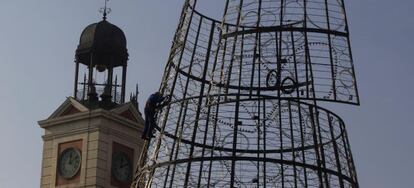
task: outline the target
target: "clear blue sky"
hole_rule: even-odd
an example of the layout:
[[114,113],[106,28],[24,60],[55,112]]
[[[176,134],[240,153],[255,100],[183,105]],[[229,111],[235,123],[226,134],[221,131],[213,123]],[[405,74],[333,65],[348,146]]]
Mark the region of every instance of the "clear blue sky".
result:
[[[68,96],[72,95],[74,74],[74,54],[82,29],[89,24],[100,20],[101,16],[98,10],[104,0],[2,0],[0,6],[0,105],[0,168],[0,188],[29,187],[39,187],[43,130],[37,126],[37,121],[48,117]],[[354,57],[361,100],[361,106],[333,105],[335,110],[346,122],[361,187],[372,188],[407,188],[412,187],[414,163],[414,103],[412,99],[414,82],[413,70],[414,36],[414,1],[404,0],[346,0]],[[135,83],[139,83],[141,92],[141,105],[147,96],[158,88],[180,12],[184,0],[126,0],[118,1],[112,0],[109,5],[113,9],[108,20],[123,29],[127,36],[130,56],[128,78],[128,87],[132,92]],[[204,0],[208,6],[204,11],[211,12],[221,11],[222,0]]]

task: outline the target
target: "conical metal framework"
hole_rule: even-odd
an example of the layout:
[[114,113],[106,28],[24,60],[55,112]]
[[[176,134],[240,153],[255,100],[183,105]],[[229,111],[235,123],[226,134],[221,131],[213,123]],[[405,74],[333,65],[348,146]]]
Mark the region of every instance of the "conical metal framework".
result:
[[135,187],[358,187],[356,172],[344,123],[340,117],[326,109],[318,106],[318,101],[324,101],[360,105],[356,84],[344,4],[342,0],[226,0],[223,20],[219,21],[208,17],[197,11],[197,0],[186,0],[161,86],[161,92],[171,98],[158,114],[158,124],[155,138],[148,144],[147,152],[143,154]]

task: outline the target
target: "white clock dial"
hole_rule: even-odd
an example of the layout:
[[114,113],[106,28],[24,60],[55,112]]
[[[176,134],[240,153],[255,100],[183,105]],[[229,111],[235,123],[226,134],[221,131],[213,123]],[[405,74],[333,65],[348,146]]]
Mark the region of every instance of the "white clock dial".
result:
[[58,162],[58,169],[59,173],[63,178],[68,179],[73,178],[78,172],[80,168],[81,164],[81,154],[79,150],[75,148],[69,148],[67,149],[66,149],[60,154]]

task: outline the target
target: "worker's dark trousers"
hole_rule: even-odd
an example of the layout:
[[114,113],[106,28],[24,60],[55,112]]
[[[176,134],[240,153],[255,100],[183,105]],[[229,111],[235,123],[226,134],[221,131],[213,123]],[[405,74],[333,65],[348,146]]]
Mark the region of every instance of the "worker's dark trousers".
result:
[[145,109],[145,125],[143,133],[143,137],[149,138],[152,134],[153,130],[155,126],[155,112],[153,110]]

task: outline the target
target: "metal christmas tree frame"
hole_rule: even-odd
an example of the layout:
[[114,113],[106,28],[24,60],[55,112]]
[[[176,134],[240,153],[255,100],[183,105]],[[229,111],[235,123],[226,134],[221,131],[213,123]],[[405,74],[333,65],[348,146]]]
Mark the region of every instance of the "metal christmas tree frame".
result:
[[343,120],[332,112],[317,105],[322,101],[359,105],[359,100],[350,45],[347,21],[343,0],[225,0],[223,20],[215,20],[197,11],[197,0],[186,0],[165,71],[160,91],[171,98],[159,113],[157,119],[156,136],[148,145],[147,152],[143,155],[135,182],[137,187],[358,187],[358,183],[349,143]]

